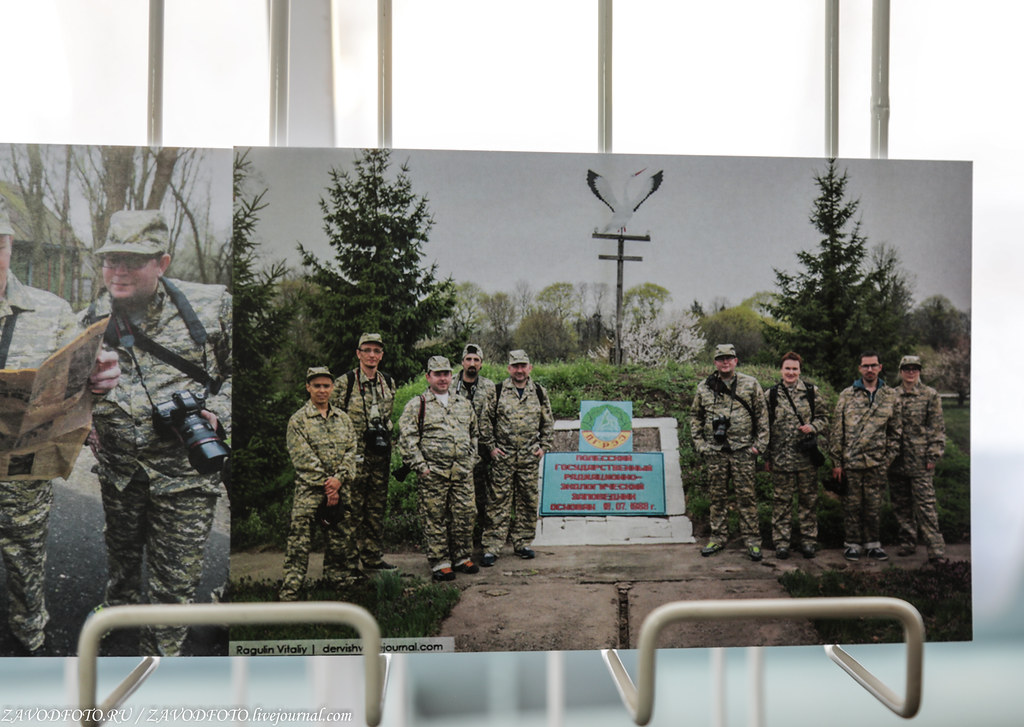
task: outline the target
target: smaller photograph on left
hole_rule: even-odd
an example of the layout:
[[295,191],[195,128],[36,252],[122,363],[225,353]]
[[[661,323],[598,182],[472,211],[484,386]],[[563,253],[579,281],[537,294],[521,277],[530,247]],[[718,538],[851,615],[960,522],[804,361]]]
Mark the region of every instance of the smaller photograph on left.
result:
[[[80,628],[92,612],[118,605],[216,602],[222,598],[228,574],[232,331],[231,262],[232,174],[230,149],[0,144],[0,625],[0,656],[75,656]],[[227,629],[215,626],[171,627],[157,625],[113,630],[102,640],[101,655],[222,655],[227,653]]]

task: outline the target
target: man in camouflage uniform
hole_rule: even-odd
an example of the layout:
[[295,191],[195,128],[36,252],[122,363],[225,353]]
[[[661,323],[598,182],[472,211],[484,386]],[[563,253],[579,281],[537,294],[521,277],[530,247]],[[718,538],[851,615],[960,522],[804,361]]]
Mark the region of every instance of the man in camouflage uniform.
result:
[[306,389],[310,397],[304,406],[292,415],[287,425],[286,446],[296,474],[295,487],[284,567],[284,577],[279,597],[283,601],[296,601],[307,571],[313,526],[319,525],[318,510],[322,503],[331,508],[339,508],[336,523],[325,528],[324,579],[341,587],[362,579],[351,511],[352,485],[355,475],[356,435],[347,414],[329,402],[334,386],[334,379],[327,367],[310,367],[306,375]]
[[829,448],[833,466],[832,478],[844,483],[842,499],[845,531],[844,558],[856,562],[864,549],[869,558],[882,561],[889,559],[879,540],[879,516],[886,483],[887,471],[899,452],[901,433],[900,403],[897,391],[886,385],[880,375],[882,368],[876,351],[867,351],[861,354],[859,366],[861,377],[840,393],[832,420]]
[[770,426],[769,467],[772,474],[774,496],[772,522],[773,538],[777,559],[789,558],[793,499],[797,494],[797,514],[801,536],[800,551],[806,559],[815,557],[817,550],[817,499],[818,495],[817,466],[811,459],[812,452],[822,456],[817,448],[817,437],[827,434],[827,418],[826,407],[818,387],[804,381],[800,378],[802,359],[799,354],[791,351],[784,355],[781,362],[781,382],[768,390],[768,407]]
[[[44,630],[49,618],[45,603],[44,582],[49,514],[54,497],[50,480],[28,480],[4,481],[0,471],[0,549],[5,567],[9,626],[18,643],[9,655],[41,655],[46,653]],[[22,284],[9,268],[15,231],[2,200],[0,200],[0,369],[16,370],[36,367],[75,336],[77,325],[69,304],[54,294]],[[117,384],[120,373],[116,355],[108,351],[100,351],[90,380],[92,390],[98,394],[104,393]],[[0,425],[0,441],[8,434]]]
[[905,556],[915,553],[918,531],[924,535],[929,561],[934,563],[944,561],[945,543],[939,527],[933,478],[937,462],[945,451],[945,429],[941,400],[936,390],[920,382],[921,362],[918,356],[904,356],[900,363],[902,386],[898,387],[901,409],[902,436],[899,455],[889,471],[889,483],[892,506],[899,525],[899,540],[898,555]]
[[390,473],[392,414],[395,391],[395,380],[378,369],[384,353],[384,343],[379,333],[362,333],[356,351],[359,366],[337,378],[330,404],[339,407],[348,414],[357,437],[356,463],[357,469],[353,493],[352,512],[355,519],[356,535],[362,566],[368,570],[395,570],[395,566],[383,560],[383,531]]
[[[104,532],[109,567],[104,604],[191,603],[202,575],[205,546],[212,527],[217,498],[224,492],[219,470],[203,475],[194,468],[177,432],[156,429],[154,407],[169,404],[180,391],[206,399],[198,415],[223,437],[229,428],[231,383],[231,297],[224,286],[197,284],[163,277],[170,263],[168,226],[160,211],[120,211],[111,217],[107,238],[100,251],[105,291],[80,317],[84,325],[110,315],[105,341],[117,351],[124,372],[119,385],[94,407],[95,446],[106,524]],[[180,654],[188,627],[144,628],[139,647],[142,654]],[[147,581],[142,581],[144,551]]]
[[749,557],[756,562],[762,559],[754,477],[757,455],[767,451],[769,440],[769,417],[762,388],[755,378],[735,371],[738,361],[733,344],[716,345],[714,361],[716,372],[698,384],[692,401],[690,423],[695,452],[704,458],[707,465],[709,481],[711,537],[700,555],[707,557],[722,551],[728,539],[727,513],[728,509],[728,484],[731,478],[736,497],[742,535]]
[[455,580],[455,572],[477,573],[480,568],[471,559],[475,502],[472,475],[478,456],[478,431],[476,414],[469,400],[450,390],[452,371],[448,358],[433,355],[428,361],[426,376],[428,390],[423,394],[408,401],[399,420],[399,446],[405,464],[418,474],[419,508],[428,560],[434,582]]
[[[488,526],[483,535],[483,566],[493,566],[511,532],[514,553],[524,559],[535,558],[535,553],[530,546],[536,531],[536,515],[538,508],[538,475],[543,455],[552,446],[554,434],[554,420],[548,395],[542,386],[531,379],[532,366],[525,351],[515,350],[509,353],[508,376],[496,389],[496,395],[488,416],[482,424],[482,438],[493,443],[491,451],[491,481],[487,499]],[[512,523],[513,507],[516,520]]]
[[[483,351],[479,344],[467,343],[463,351],[461,370],[455,380],[455,392],[465,397],[472,403],[482,435],[484,429],[483,422],[492,408],[495,395],[495,383],[489,379],[479,375],[482,364]],[[473,535],[475,544],[482,547],[482,534],[487,526],[486,514],[487,492],[489,480],[489,458],[493,443],[481,437],[479,444],[480,457],[474,469],[473,475],[476,504],[476,521]],[[489,436],[493,427],[487,426]]]

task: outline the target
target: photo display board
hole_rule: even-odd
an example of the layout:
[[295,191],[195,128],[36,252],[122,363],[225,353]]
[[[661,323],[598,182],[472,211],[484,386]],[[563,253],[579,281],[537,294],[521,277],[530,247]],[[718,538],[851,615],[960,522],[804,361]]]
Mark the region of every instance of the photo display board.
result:
[[[408,652],[632,648],[643,618],[656,606],[676,600],[821,596],[835,573],[848,587],[909,596],[900,578],[942,583],[956,617],[934,627],[929,639],[970,639],[969,406],[957,406],[956,363],[969,360],[971,225],[970,163],[807,159],[390,150],[254,148],[242,151],[247,168],[240,200],[260,200],[252,229],[261,271],[286,270],[275,283],[281,301],[297,303],[277,367],[248,373],[253,386],[235,404],[288,400],[260,435],[283,453],[288,418],[311,400],[304,377],[309,367],[328,367],[335,405],[355,402],[356,470],[346,511],[326,548],[320,527],[306,528],[312,545],[297,599],[349,599],[364,604],[381,622],[386,650]],[[919,533],[913,555],[898,555],[908,505],[896,513],[885,466],[881,468],[878,537],[888,560],[868,556],[865,541],[857,561],[848,560],[842,497],[831,492],[832,458],[814,472],[815,557],[803,557],[804,526],[795,493],[787,516],[773,517],[775,479],[789,464],[765,472],[766,452],[754,456],[754,506],[761,560],[751,559],[734,482],[716,507],[709,475],[715,455],[697,451],[691,432],[695,391],[714,373],[716,345],[733,344],[740,374],[757,379],[767,410],[770,388],[781,380],[781,356],[792,348],[803,357],[801,380],[817,385],[816,416],[832,421],[840,392],[861,377],[859,353],[876,349],[888,395],[901,385],[902,356],[920,356],[922,382],[939,390],[947,423],[944,452],[933,472],[945,560],[928,561],[936,546]],[[622,516],[547,514],[541,491],[541,473],[580,453],[581,401],[629,402],[634,456],[664,461],[664,508]],[[238,600],[275,600],[282,595],[288,539],[300,547],[302,536],[291,530],[296,479],[285,458],[254,457],[267,491],[234,499],[230,590]],[[453,370],[449,390],[458,391],[467,344],[476,348],[467,365],[503,388],[493,409],[478,403],[487,387],[474,389],[478,420],[492,415],[472,489],[468,448],[458,464],[431,450],[442,410],[427,369],[433,356],[444,356]],[[680,625],[666,632],[661,647],[796,644],[900,639],[899,634],[868,630],[837,636],[811,624]],[[354,633],[313,626],[308,629],[232,628],[230,654],[359,653]],[[362,363],[364,332],[390,394],[390,454],[366,458],[368,389],[345,376]],[[549,435],[542,415],[516,414],[538,432],[514,429],[510,396],[529,406],[550,405],[555,431]],[[711,539],[712,511],[724,514],[728,536],[720,553],[700,555]],[[617,283],[621,268],[623,367],[614,367]],[[788,559],[776,554],[775,519],[790,521]],[[841,333],[826,345],[806,311]],[[472,515],[458,514],[453,495],[473,499]],[[826,426],[818,431],[817,445],[830,457]],[[355,537],[360,573],[352,574],[350,544]],[[508,486],[509,456],[523,467]],[[466,556],[479,570],[468,574],[455,567]],[[453,567],[454,580],[433,577],[445,564]],[[925,320],[946,322],[928,331]]]
[[[962,162],[283,148],[198,149],[0,145],[0,333],[10,325],[4,392],[30,388],[34,370],[100,315],[121,314],[100,350],[118,352],[120,379],[112,392],[92,395],[90,438],[59,447],[74,454],[69,478],[0,481],[0,539],[5,550],[15,541],[9,513],[28,513],[37,547],[6,564],[0,579],[0,655],[73,655],[81,625],[94,608],[122,603],[303,600],[350,601],[367,607],[381,625],[386,651],[406,653],[632,648],[644,617],[659,605],[678,600],[799,597],[882,593],[908,599],[923,612],[931,641],[971,639],[970,456],[971,164]],[[355,632],[332,625],[120,630],[104,639],[103,654],[294,655],[362,653]],[[751,623],[677,625],[663,634],[662,647],[772,645],[900,640],[884,623],[828,632],[820,623]],[[542,488],[544,472],[566,472],[585,457],[624,457],[657,473],[657,486],[637,499],[594,500],[596,510],[569,514],[552,505],[590,501],[551,499]],[[43,442],[50,412],[12,405],[19,422],[0,422],[7,460],[25,462],[24,443]],[[802,480],[787,476],[809,468],[771,447],[798,446],[794,432],[772,434],[772,425],[803,417],[825,461]],[[881,378],[880,423],[839,407]],[[228,471],[190,459],[208,430],[230,450]],[[790,350],[801,355],[798,389],[777,389]],[[146,210],[162,213],[164,232],[148,229]],[[169,358],[145,341],[151,337],[186,361]],[[931,491],[939,529],[929,528]],[[621,438],[633,451],[608,451]]]
[[[3,406],[0,460],[9,479],[0,474],[0,543],[5,555],[0,574],[0,656],[75,655],[81,626],[93,610],[127,604],[212,602],[223,598],[227,582],[230,527],[228,496],[221,472],[232,432],[231,150],[222,149],[0,144],[0,312]],[[119,628],[103,639],[102,655],[226,655],[227,628],[186,629]],[[112,392],[90,393],[100,357],[110,355],[121,373]],[[165,413],[166,427],[161,427],[154,408]],[[17,472],[15,462],[32,463]]]

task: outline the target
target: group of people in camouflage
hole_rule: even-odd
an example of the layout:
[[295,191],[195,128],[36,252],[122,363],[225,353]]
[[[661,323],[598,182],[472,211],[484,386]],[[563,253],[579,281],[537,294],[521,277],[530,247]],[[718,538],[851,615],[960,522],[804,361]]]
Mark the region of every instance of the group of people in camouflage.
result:
[[[75,319],[66,300],[21,283],[9,268],[15,230],[9,215],[0,208],[0,369],[34,368],[96,320],[109,321],[90,380],[93,403],[93,429],[88,441],[95,454],[104,514],[107,576],[103,606],[143,603],[189,603],[195,598],[218,497],[223,493],[220,468],[226,453],[196,466],[179,433],[162,429],[157,407],[177,423],[182,408],[214,439],[224,440],[230,423],[231,332],[231,297],[224,286],[197,284],[163,277],[171,261],[168,225],[160,211],[120,211],[110,217],[106,239],[97,252],[104,284],[101,294]],[[45,548],[53,491],[50,481],[4,481],[0,473],[0,539],[6,571],[10,628],[25,654],[48,654],[45,629],[49,619],[44,596]],[[143,655],[181,654],[187,627],[143,628],[138,649]]]
[[[382,541],[392,439],[396,439],[406,469],[416,472],[420,518],[432,580],[440,582],[454,580],[457,572],[469,574],[494,565],[509,539],[515,555],[528,560],[536,555],[531,546],[536,526],[538,465],[553,440],[554,421],[546,391],[529,376],[533,368],[524,350],[511,351],[508,361],[508,378],[499,384],[479,375],[483,362],[482,347],[471,343],[464,347],[461,370],[455,375],[447,357],[433,356],[427,361],[424,393],[409,400],[399,417],[397,438],[393,436],[391,421],[395,389],[393,380],[378,370],[385,346],[379,333],[362,333],[357,348],[358,367],[335,379],[326,367],[311,367],[307,372],[308,401],[288,422],[287,446],[296,471],[296,487],[280,600],[297,599],[307,570],[312,527],[319,522],[327,533],[323,575],[328,582],[341,587],[363,580],[369,571],[395,569],[383,560]],[[483,553],[479,566],[473,559],[474,547]]]
[[882,367],[876,352],[864,351],[858,361],[860,377],[840,393],[830,421],[819,388],[801,378],[802,357],[794,352],[785,353],[781,362],[781,381],[765,392],[754,377],[735,371],[738,361],[733,344],[720,344],[715,349],[715,372],[700,383],[694,393],[690,422],[694,448],[708,467],[711,537],[700,553],[710,557],[723,550],[727,541],[728,485],[732,482],[739,518],[740,530],[748,556],[756,562],[762,559],[754,476],[758,457],[762,457],[773,483],[772,534],[777,559],[790,557],[794,497],[800,534],[799,550],[805,558],[814,558],[818,552],[817,527],[818,470],[827,460],[819,445],[825,443],[832,463],[831,475],[842,500],[844,531],[844,558],[856,562],[863,556],[880,562],[889,559],[879,539],[880,511],[887,486],[899,528],[898,555],[907,556],[915,553],[919,531],[925,541],[929,562],[943,562],[946,548],[938,523],[933,475],[945,445],[945,429],[939,393],[920,382],[921,359],[914,355],[903,356],[899,366],[901,386],[889,387],[881,377]]

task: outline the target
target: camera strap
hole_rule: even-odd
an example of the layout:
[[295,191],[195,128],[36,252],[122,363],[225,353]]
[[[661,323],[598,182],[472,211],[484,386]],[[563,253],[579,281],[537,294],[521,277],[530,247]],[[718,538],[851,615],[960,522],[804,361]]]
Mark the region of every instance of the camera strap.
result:
[[5,368],[11,343],[13,338],[14,329],[17,317],[21,311],[20,309],[12,309],[12,313],[5,320],[2,333],[0,333],[0,369]]
[[717,394],[723,393],[742,405],[750,416],[751,420],[752,426],[756,423],[756,418],[750,404],[736,395],[735,391],[738,379],[734,376],[731,387],[727,385],[716,375],[712,374],[706,381],[707,387]]
[[[801,425],[805,423],[796,408],[787,388],[781,383],[776,383],[769,391],[769,415],[770,425],[774,423],[776,410],[778,401],[778,390],[782,387],[791,406]],[[807,398],[810,409],[810,419],[813,420],[815,411],[815,394],[813,385],[807,385]]]
[[[134,328],[124,316],[110,314],[111,322],[104,333],[104,341],[112,347],[122,347],[128,351],[137,369],[141,369],[132,349],[135,346],[188,376],[205,387],[210,394],[217,394],[223,382],[220,378],[211,377],[205,368],[186,359],[153,340],[140,330]],[[179,313],[189,332],[190,336],[203,350],[204,365],[206,360],[205,344],[208,337],[207,332],[183,292],[175,285],[162,276],[159,280]],[[89,308],[86,319],[90,324],[101,318],[96,313],[97,300]]]

